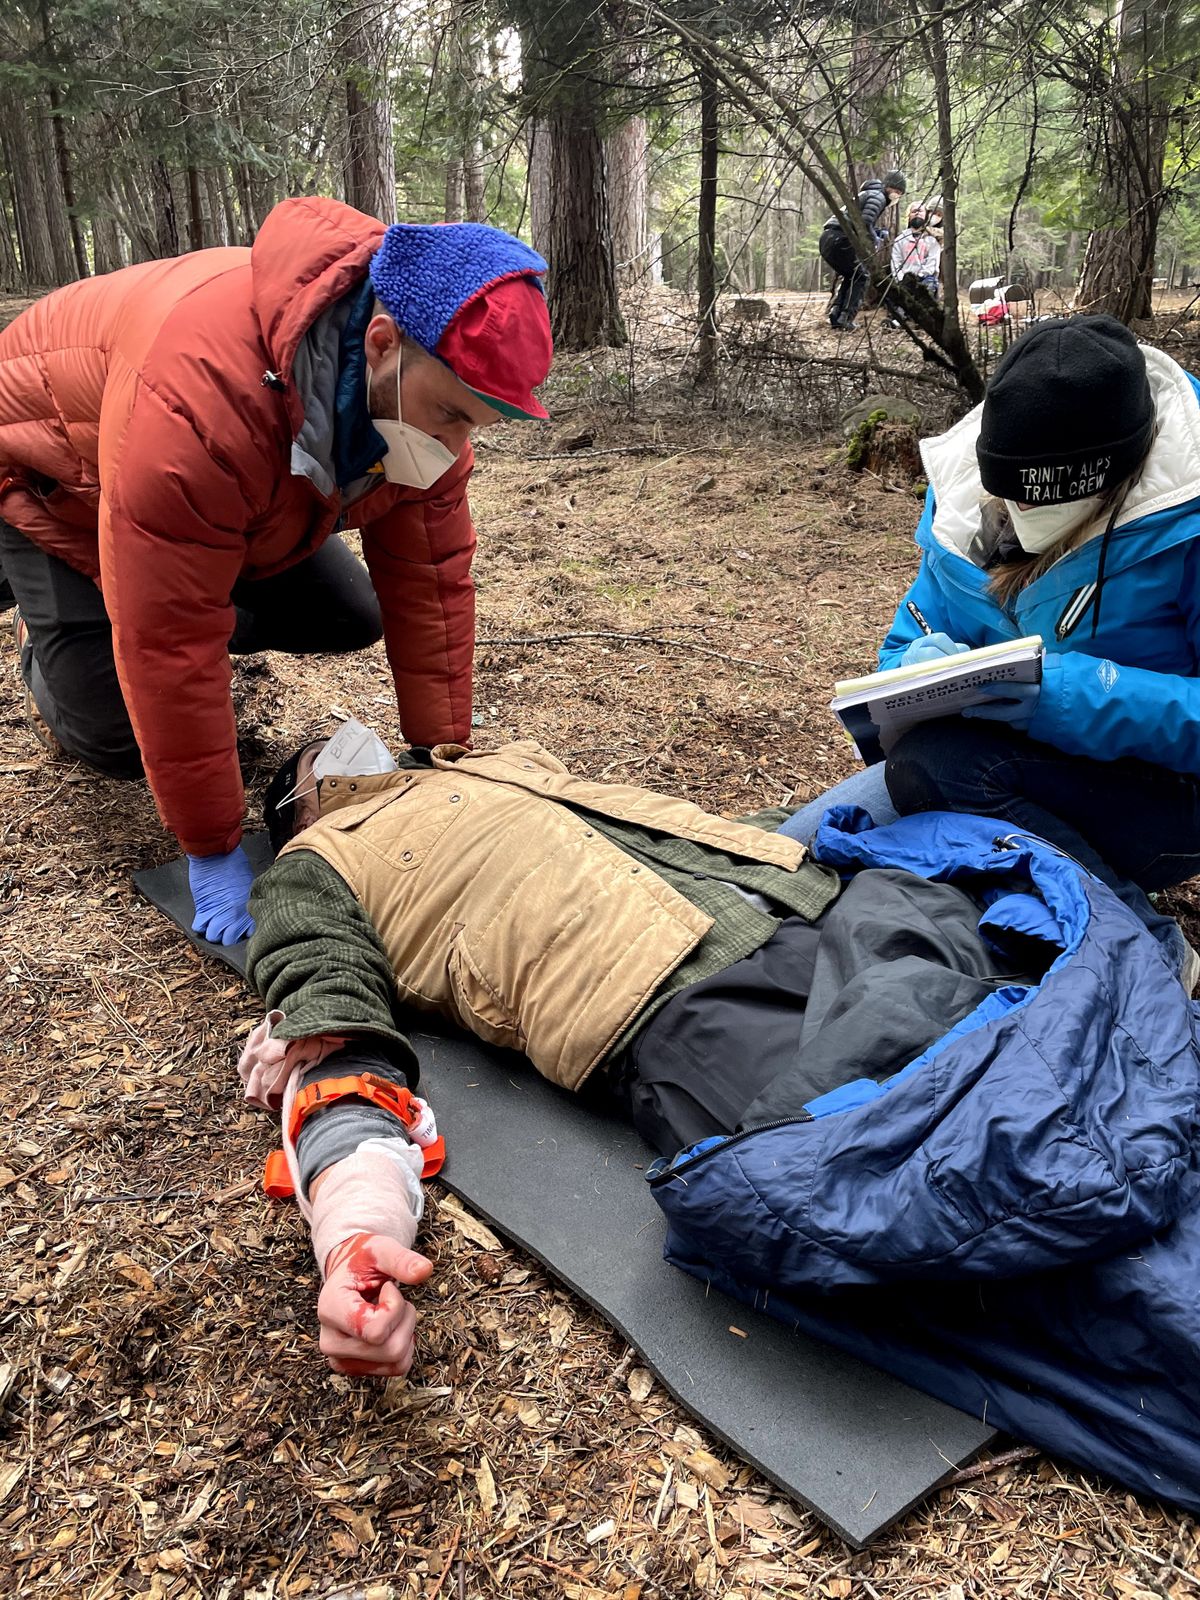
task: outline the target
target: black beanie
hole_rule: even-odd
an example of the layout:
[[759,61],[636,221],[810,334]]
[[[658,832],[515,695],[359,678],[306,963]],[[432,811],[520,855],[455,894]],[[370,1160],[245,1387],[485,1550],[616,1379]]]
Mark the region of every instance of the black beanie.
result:
[[295,816],[295,799],[285,799],[296,786],[298,765],[303,754],[316,744],[325,742],[325,735],[306,742],[283,762],[271,780],[264,799],[264,821],[270,841],[273,854],[277,855],[292,836]]
[[906,192],[907,186],[907,181],[904,173],[898,170],[893,169],[884,174],[881,181],[885,189],[893,189],[902,194]]
[[1035,505],[1070,502],[1098,494],[1132,476],[1146,456],[1154,433],[1155,413],[1143,353],[1129,330],[1113,316],[1102,314],[1057,319],[1038,326],[1019,338],[1001,361],[985,393],[977,454],[983,489],[998,498]]

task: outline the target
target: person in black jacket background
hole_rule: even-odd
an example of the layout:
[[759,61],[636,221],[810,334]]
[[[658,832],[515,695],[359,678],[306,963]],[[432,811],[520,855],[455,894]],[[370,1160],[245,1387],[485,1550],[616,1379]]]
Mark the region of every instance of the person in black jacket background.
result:
[[[843,226],[844,213],[838,213],[825,223],[819,242],[819,253],[836,275],[835,295],[830,314],[830,326],[837,331],[851,331],[855,326],[855,318],[864,296],[868,280],[868,270]],[[887,238],[886,231],[877,226],[885,210],[905,193],[907,185],[905,175],[896,169],[885,173],[882,179],[869,179],[857,194],[857,203],[864,223],[872,239],[879,245]]]

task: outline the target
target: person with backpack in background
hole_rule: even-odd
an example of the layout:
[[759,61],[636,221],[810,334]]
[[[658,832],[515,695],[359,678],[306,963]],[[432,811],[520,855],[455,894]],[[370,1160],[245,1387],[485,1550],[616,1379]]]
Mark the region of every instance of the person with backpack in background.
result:
[[[829,315],[830,326],[836,331],[853,331],[856,326],[855,318],[864,298],[868,280],[868,264],[860,259],[854,244],[844,229],[845,211],[829,218],[825,223],[818,246],[822,258],[833,270],[836,280],[833,300]],[[905,193],[907,185],[905,174],[897,170],[890,170],[880,179],[869,179],[858,192],[857,203],[864,224],[877,247],[887,240],[887,231],[878,225],[883,213]]]

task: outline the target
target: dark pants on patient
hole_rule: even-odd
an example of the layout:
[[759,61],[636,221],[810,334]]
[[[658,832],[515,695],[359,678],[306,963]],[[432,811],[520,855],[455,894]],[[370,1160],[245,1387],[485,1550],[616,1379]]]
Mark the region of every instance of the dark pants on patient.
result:
[[[12,590],[29,632],[21,663],[22,676],[45,722],[69,754],[111,777],[133,779],[142,775],[142,762],[119,685],[113,657],[111,626],[99,588],[90,580],[0,520],[0,569]],[[237,618],[229,646],[231,655],[274,650],[293,654],[342,653],[366,648],[381,638],[383,622],[367,570],[336,536],[305,560],[271,578],[237,581],[231,594]]]
[[1096,761],[1068,754],[992,723],[952,718],[919,725],[903,737],[887,757],[886,780],[890,796],[901,815],[938,810],[994,816],[1057,845],[1109,886],[1165,944],[1180,943],[1176,924],[1154,911],[1145,895],[1200,874],[1200,781],[1139,760]]

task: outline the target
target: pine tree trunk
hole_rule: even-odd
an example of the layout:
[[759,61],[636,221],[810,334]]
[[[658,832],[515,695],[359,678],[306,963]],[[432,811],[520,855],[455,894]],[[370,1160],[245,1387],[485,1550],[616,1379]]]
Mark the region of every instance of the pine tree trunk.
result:
[[34,143],[41,167],[45,210],[51,240],[55,273],[54,282],[61,285],[76,280],[78,275],[60,170],[56,153],[48,101],[38,101],[33,128]]
[[699,70],[701,120],[697,274],[698,306],[697,376],[703,381],[710,379],[715,369],[717,342],[716,299],[716,212],[719,141],[719,101],[717,80],[709,68],[703,64]]
[[152,205],[155,228],[155,253],[161,259],[175,256],[180,253],[180,241],[174,196],[165,159],[161,156],[155,156],[150,163]]
[[125,264],[117,225],[112,213],[104,208],[104,202],[101,196],[98,207],[91,220],[93,263],[94,274],[101,275],[119,269]]
[[10,95],[4,95],[0,125],[8,169],[12,182],[16,231],[21,261],[21,273],[24,285],[30,288],[47,288],[55,282],[54,252],[45,205],[44,181],[38,156],[31,134],[32,121],[27,105]]
[[7,291],[12,291],[21,287],[21,271],[15,236],[15,226],[10,226],[11,190],[6,175],[0,173],[0,287]]
[[465,220],[482,223],[486,217],[486,187],[482,156],[482,147],[478,139],[471,139],[464,149],[463,160]]
[[554,342],[563,349],[578,350],[625,344],[626,334],[618,303],[605,179],[604,149],[593,109],[582,96],[575,105],[556,104],[544,122],[548,146],[549,189],[552,200],[546,234],[546,258],[549,264],[546,285]]
[[396,180],[392,107],[387,75],[387,34],[380,17],[367,23],[353,14],[341,41],[340,56],[345,78],[345,190],[347,203],[389,225],[396,220]]
[[1112,101],[1100,177],[1099,214],[1107,220],[1089,234],[1073,306],[1086,312],[1108,312],[1125,322],[1150,315],[1158,225],[1168,197],[1163,178],[1174,74],[1164,69],[1163,44],[1168,44],[1178,20],[1179,0],[1128,0],[1118,14],[1118,43],[1110,92]]
[[550,247],[550,222],[552,210],[552,200],[550,179],[551,161],[550,157],[551,137],[544,118],[534,117],[527,124],[528,158],[527,166],[529,193],[529,226],[533,248],[545,258]]
[[229,224],[231,219],[228,197],[225,187],[225,174],[223,170],[219,173],[211,168],[204,172],[204,182],[207,204],[208,236],[216,246],[224,247],[230,244]]
[[445,164],[444,199],[444,222],[455,223],[463,220],[464,206],[464,174],[461,160],[451,160]]
[[641,279],[648,272],[647,247],[648,138],[645,117],[634,115],[608,136],[605,148],[613,242],[613,253],[619,283],[626,286]]

